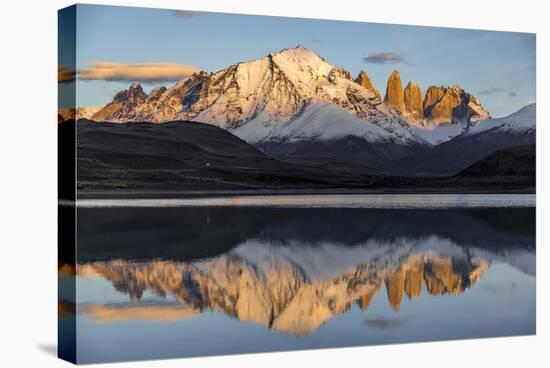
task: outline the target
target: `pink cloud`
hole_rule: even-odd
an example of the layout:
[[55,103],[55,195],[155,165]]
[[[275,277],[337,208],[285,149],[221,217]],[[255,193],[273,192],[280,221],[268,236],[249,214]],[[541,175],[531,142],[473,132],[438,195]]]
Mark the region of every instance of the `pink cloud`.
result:
[[190,65],[163,62],[145,63],[122,63],[106,61],[94,61],[89,63],[89,68],[79,70],[79,79],[84,80],[130,81],[154,82],[159,81],[178,81],[187,78],[201,70],[197,67]]

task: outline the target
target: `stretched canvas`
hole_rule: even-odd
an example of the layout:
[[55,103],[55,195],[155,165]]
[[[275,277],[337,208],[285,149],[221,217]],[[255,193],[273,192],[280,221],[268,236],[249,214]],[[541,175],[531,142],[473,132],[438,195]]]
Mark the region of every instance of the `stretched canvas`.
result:
[[75,363],[89,363],[523,335],[535,334],[535,129],[535,34],[124,7],[76,5],[59,11],[58,116],[59,156],[59,357]]

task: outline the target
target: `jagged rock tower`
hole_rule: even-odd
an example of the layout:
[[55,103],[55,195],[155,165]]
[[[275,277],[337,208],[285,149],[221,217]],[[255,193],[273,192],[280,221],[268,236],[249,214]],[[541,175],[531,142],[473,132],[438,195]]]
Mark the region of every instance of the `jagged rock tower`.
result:
[[424,116],[423,101],[422,94],[420,86],[416,83],[409,82],[406,87],[404,91],[404,100],[406,117],[408,121],[417,124],[423,121]]
[[389,107],[392,107],[402,112],[406,111],[405,110],[404,97],[404,93],[400,76],[398,72],[395,69],[390,76],[387,83],[386,93],[384,101]]
[[381,103],[381,95],[379,91],[375,88],[370,79],[368,75],[365,71],[360,71],[355,81],[363,87],[372,92],[375,94],[377,101],[378,99]]

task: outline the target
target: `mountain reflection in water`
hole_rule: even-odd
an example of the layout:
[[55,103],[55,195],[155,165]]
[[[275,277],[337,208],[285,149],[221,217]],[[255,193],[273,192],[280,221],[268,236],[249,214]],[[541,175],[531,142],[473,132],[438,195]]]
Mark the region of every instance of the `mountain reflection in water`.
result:
[[[185,356],[336,346],[534,333],[535,208],[424,209],[261,208],[193,207],[186,208],[78,208],[78,262],[76,267],[60,260],[60,278],[76,275],[77,297],[74,304],[60,299],[60,317],[76,316],[82,362]],[[230,346],[210,341],[218,334],[233,338]],[[156,351],[135,349],[136,345],[158,344]],[[127,347],[113,350],[109,347],[122,345]],[[186,341],[184,349],[176,341]]]
[[[97,321],[143,318],[174,319],[184,318],[204,310],[220,311],[239,320],[256,322],[276,331],[299,335],[305,335],[316,329],[332,316],[348,312],[353,301],[366,310],[373,295],[378,292],[383,281],[386,285],[388,302],[396,312],[405,293],[410,300],[419,297],[424,284],[428,293],[433,295],[450,294],[458,295],[477,281],[488,268],[488,262],[482,259],[459,255],[452,257],[443,257],[433,252],[427,252],[411,255],[409,246],[386,253],[375,254],[369,259],[370,251],[360,248],[355,249],[358,264],[343,268],[341,272],[325,278],[309,274],[300,259],[278,254],[277,248],[260,250],[260,263],[238,253],[256,250],[240,249],[210,260],[195,262],[178,262],[156,261],[137,263],[117,260],[108,262],[96,262],[78,266],[78,276],[101,276],[109,280],[118,291],[129,295],[133,301],[139,301],[146,289],[161,297],[172,296],[184,307],[149,305],[138,306],[134,305],[119,306],[89,305],[81,307],[81,311],[88,314]],[[326,254],[334,255],[339,249],[330,249]],[[331,257],[319,261],[330,262]]]

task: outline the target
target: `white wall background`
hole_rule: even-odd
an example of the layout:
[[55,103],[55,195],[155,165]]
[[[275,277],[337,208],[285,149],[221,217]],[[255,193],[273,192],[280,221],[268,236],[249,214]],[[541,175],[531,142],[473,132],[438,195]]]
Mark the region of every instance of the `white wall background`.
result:
[[[62,367],[70,365],[56,359],[54,353],[57,332],[56,239],[57,233],[56,130],[57,9],[72,4],[61,0],[5,0],[0,3],[0,61],[1,65],[0,90],[0,247],[0,367]],[[537,319],[537,337],[507,338],[282,353],[115,364],[108,367],[281,367],[388,366],[462,367],[472,366],[513,367],[531,367],[548,366],[550,359],[549,293],[547,288],[550,263],[548,220],[549,175],[547,169],[550,149],[544,144],[550,137],[547,105],[550,23],[545,1],[419,0],[364,1],[357,0],[317,1],[281,0],[264,1],[254,0],[135,0],[117,1],[111,0],[102,3],[182,9],[410,24],[533,32],[537,33],[538,166]]]

